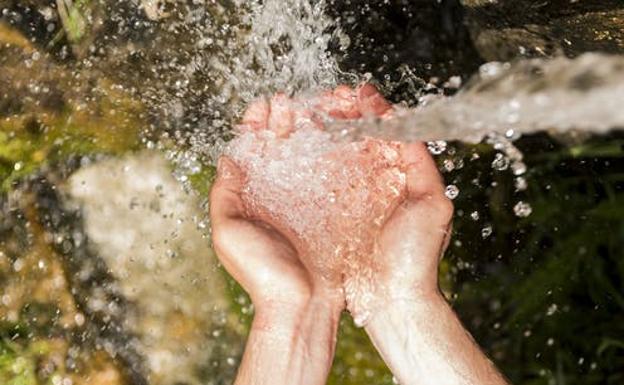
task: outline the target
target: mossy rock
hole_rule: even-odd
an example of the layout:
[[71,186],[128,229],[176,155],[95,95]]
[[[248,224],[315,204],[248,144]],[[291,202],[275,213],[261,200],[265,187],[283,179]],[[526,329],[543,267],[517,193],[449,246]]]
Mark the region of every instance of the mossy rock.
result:
[[59,161],[67,156],[98,153],[119,154],[138,148],[140,130],[146,126],[143,104],[131,97],[119,86],[93,72],[72,70],[54,62],[49,55],[38,50],[13,29],[0,23],[0,70],[3,74],[0,84],[2,90],[0,96],[0,190],[7,190],[15,180],[34,171],[43,165]]

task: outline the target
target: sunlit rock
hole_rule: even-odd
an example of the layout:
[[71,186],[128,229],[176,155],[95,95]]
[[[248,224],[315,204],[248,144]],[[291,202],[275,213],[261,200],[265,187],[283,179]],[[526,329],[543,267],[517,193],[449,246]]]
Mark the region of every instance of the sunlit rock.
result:
[[179,383],[196,384],[200,383],[196,373],[203,367],[208,367],[216,342],[212,337],[212,327],[222,327],[225,320],[219,320],[226,309],[223,281],[218,271],[207,239],[197,226],[204,216],[195,197],[186,193],[171,175],[168,163],[160,156],[148,152],[132,157],[101,162],[82,169],[71,177],[66,187],[73,203],[82,207],[86,232],[92,248],[105,261],[110,273],[117,281],[121,293],[132,306],[123,323],[125,329],[137,336],[134,347],[146,360],[150,383],[167,385]]

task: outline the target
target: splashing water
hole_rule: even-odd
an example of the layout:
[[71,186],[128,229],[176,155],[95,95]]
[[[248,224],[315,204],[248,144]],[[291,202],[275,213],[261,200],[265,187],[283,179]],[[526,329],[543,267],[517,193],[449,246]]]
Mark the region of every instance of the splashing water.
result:
[[[285,1],[273,0],[262,1],[252,0],[235,8],[237,25],[220,25],[214,22],[201,27],[195,37],[199,50],[190,60],[190,64],[181,68],[184,77],[181,82],[188,90],[179,97],[173,98],[167,93],[154,98],[159,109],[176,111],[184,109],[184,99],[200,87],[206,87],[205,82],[193,85],[192,80],[199,73],[215,82],[208,87],[214,88],[204,102],[203,117],[194,119],[193,128],[178,131],[174,134],[177,143],[188,142],[188,148],[178,147],[171,150],[169,156],[178,165],[177,176],[181,181],[189,175],[196,174],[199,162],[214,164],[226,146],[225,138],[231,135],[231,123],[236,120],[248,103],[261,96],[281,92],[290,95],[334,88],[343,79],[356,77],[341,72],[335,59],[329,52],[328,47],[331,38],[343,36],[341,30],[332,19],[325,14],[326,1],[292,0]],[[224,47],[223,52],[210,56],[216,44]],[[210,44],[206,43],[207,36],[221,36],[220,43],[210,39]],[[187,22],[195,26],[199,22],[192,20]]]
[[336,87],[338,80],[338,65],[327,49],[331,35],[327,32],[331,27],[339,34],[333,22],[324,12],[326,1],[312,2],[308,0],[290,0],[286,2],[278,0],[261,1],[255,0],[249,3],[251,12],[242,20],[251,27],[245,38],[245,49],[240,56],[234,58],[230,74],[226,75],[228,82],[227,86],[246,103],[261,95],[271,94],[279,91],[291,95],[297,92],[325,88]]
[[329,134],[315,128],[303,128],[282,139],[271,131],[247,132],[233,141],[227,152],[245,171],[247,176],[243,197],[252,216],[263,218],[280,230],[293,235],[306,265],[331,284],[342,285],[341,276],[346,275],[345,292],[356,324],[363,325],[370,314],[370,305],[365,294],[375,292],[375,283],[372,277],[377,257],[373,251],[376,236],[388,216],[405,192],[405,175],[401,170],[398,144],[372,140],[343,144],[335,143]]
[[[478,143],[484,139],[500,152],[492,163],[492,169],[513,171],[519,191],[525,188],[523,154],[511,143],[522,134],[545,130],[560,133],[578,130],[601,132],[624,125],[624,114],[619,105],[624,98],[624,58],[588,54],[577,59],[531,60],[510,64],[490,63],[482,67],[478,76],[455,97],[423,97],[417,109],[397,108],[392,118],[354,121],[331,121],[326,132],[311,128],[300,129],[285,139],[270,132],[245,133],[236,138],[224,151],[246,170],[247,178],[244,197],[251,215],[268,219],[275,227],[294,235],[306,252],[303,257],[307,264],[332,283],[337,273],[348,271],[344,289],[356,324],[364,326],[374,307],[367,295],[378,289],[372,275],[376,268],[375,240],[389,212],[404,194],[406,176],[402,173],[396,143],[367,139],[371,137],[403,142],[428,140],[431,153],[444,153],[447,139]],[[324,53],[312,69],[308,64],[308,54],[315,53],[327,43],[326,36],[314,39],[317,45],[306,44],[313,36],[300,26],[286,33],[293,49],[300,50],[298,55],[287,54],[275,56],[265,37],[270,41],[285,32],[260,22],[250,35],[256,57],[268,63],[262,71],[263,75],[280,73],[277,77],[261,80],[243,76],[245,71],[235,74],[246,100],[257,94],[252,89],[265,91],[277,86],[291,94],[301,93],[311,86],[330,87],[336,84],[335,65]],[[519,217],[530,216],[531,208],[528,203],[518,202],[513,211]],[[269,3],[254,14],[257,20],[270,20],[264,13],[278,11]],[[446,191],[447,198],[454,199],[460,194],[456,185],[448,185]],[[303,7],[312,16],[317,8]],[[485,238],[492,234],[490,229],[482,233]],[[288,13],[282,17],[290,18],[298,13]]]
[[372,121],[345,124],[339,122],[331,129],[340,137],[350,140],[369,136],[399,141],[430,140],[457,140],[467,142],[478,142],[488,136],[505,137],[515,139],[522,134],[545,131],[561,134],[577,131],[603,133],[615,128],[624,127],[624,111],[621,107],[621,102],[624,98],[624,57],[590,53],[576,59],[558,58],[550,60],[538,59],[522,61],[515,64],[503,63],[489,63],[482,66],[477,77],[455,97],[436,97],[431,100],[423,99],[420,107],[413,109],[399,109],[392,120],[382,122]]

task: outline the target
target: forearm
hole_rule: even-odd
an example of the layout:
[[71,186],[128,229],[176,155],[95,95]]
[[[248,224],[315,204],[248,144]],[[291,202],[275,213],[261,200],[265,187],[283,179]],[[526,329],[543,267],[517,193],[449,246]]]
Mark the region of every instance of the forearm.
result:
[[340,314],[340,308],[329,304],[325,301],[315,298],[300,306],[269,305],[257,309],[236,380],[234,385],[318,385],[325,384],[333,358],[336,340],[336,332]]
[[426,296],[420,296],[413,300],[399,300],[390,304],[372,318],[366,329],[373,342],[401,385],[503,385],[507,383],[494,366],[482,352],[441,295],[436,293]]

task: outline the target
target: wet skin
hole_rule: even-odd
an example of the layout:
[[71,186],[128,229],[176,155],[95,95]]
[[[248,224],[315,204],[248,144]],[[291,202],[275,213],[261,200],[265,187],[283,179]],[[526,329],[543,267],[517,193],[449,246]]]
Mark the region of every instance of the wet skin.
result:
[[[365,294],[377,305],[365,329],[382,356],[402,384],[505,384],[503,379],[465,331],[439,292],[437,278],[438,263],[448,243],[453,207],[444,194],[443,181],[423,142],[400,145],[401,162],[406,178],[406,191],[391,209],[375,240],[380,255],[373,270],[377,290]],[[328,275],[306,263],[299,240],[268,216],[249,216],[241,196],[246,174],[231,160],[224,157],[218,163],[218,176],[211,193],[211,215],[215,250],[224,266],[252,297],[256,313],[236,384],[324,384],[333,358],[339,314],[346,307],[351,308],[361,299],[351,296],[347,299],[343,285],[348,270]],[[322,130],[324,115],[336,119],[358,119],[364,117],[389,117],[393,111],[391,105],[369,84],[353,89],[343,86],[306,101],[304,109],[299,102],[278,94],[269,100],[261,100],[250,105],[241,123],[240,130],[272,130],[280,136],[287,136],[300,124],[311,124]]]

